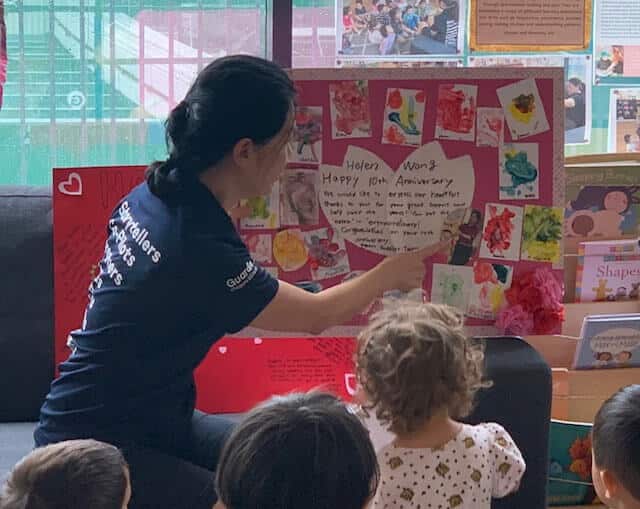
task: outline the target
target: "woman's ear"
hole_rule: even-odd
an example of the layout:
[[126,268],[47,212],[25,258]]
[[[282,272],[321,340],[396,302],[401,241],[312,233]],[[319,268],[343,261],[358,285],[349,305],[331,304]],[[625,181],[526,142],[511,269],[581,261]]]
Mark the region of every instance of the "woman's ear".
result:
[[248,138],[243,138],[236,143],[233,149],[232,154],[233,160],[235,165],[243,169],[248,168],[253,170],[255,166],[255,146],[252,140]]

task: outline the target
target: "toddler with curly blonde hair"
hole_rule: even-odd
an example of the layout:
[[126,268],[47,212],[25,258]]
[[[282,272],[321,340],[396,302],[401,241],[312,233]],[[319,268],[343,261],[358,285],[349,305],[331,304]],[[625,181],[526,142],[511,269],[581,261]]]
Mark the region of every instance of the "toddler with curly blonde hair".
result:
[[357,354],[357,376],[367,400],[365,408],[374,411],[377,417],[395,436],[394,441],[377,453],[382,475],[379,489],[373,503],[373,508],[490,508],[491,497],[503,497],[518,489],[525,467],[522,456],[510,435],[499,424],[490,423],[471,426],[458,421],[470,413],[476,391],[491,384],[483,380],[483,345],[465,336],[462,314],[448,306],[409,301],[389,301],[372,318],[371,322],[359,336]]

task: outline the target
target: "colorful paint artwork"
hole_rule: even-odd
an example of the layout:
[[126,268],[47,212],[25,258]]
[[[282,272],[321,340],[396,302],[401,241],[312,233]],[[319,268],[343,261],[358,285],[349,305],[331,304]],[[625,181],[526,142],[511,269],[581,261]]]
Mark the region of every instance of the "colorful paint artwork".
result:
[[435,137],[441,139],[448,139],[475,142],[476,111],[477,113],[477,86],[471,85],[448,84],[439,86]]
[[319,173],[317,170],[301,169],[286,169],[280,180],[281,206],[281,224],[285,226],[304,226],[317,225],[319,221],[318,182],[318,177]]
[[303,234],[299,229],[288,229],[278,232],[273,239],[273,255],[275,260],[281,269],[286,272],[296,271],[301,268],[307,263],[308,257],[308,253]]
[[455,266],[443,264],[434,264],[433,267],[431,302],[435,303],[446,304],[455,307],[464,312],[466,311],[471,293],[473,284],[473,269],[469,266]]
[[242,229],[274,229],[280,227],[280,216],[279,211],[280,207],[279,184],[277,181],[273,186],[270,193],[266,195],[253,198],[247,200],[243,200],[242,205],[247,206],[251,209],[249,216],[241,219],[240,225]]
[[423,128],[426,96],[424,91],[420,90],[396,89],[388,89],[384,114],[382,143],[400,145],[417,146],[421,145]]
[[511,137],[515,140],[541,133],[548,131],[550,128],[541,98],[536,83],[535,79],[527,79],[499,88],[497,92],[510,131]]
[[289,143],[289,150],[288,163],[320,163],[322,159],[322,107],[314,107],[298,106],[295,113],[293,129]]
[[313,280],[321,280],[343,275],[349,274],[351,270],[344,241],[340,236],[336,234],[332,228],[322,228],[316,230],[308,231],[304,233],[305,242],[309,256],[309,263]]
[[261,264],[272,264],[272,238],[270,234],[254,233],[246,234],[241,236],[251,255],[255,261]]
[[499,195],[501,200],[516,200],[537,199],[539,195],[539,161],[538,144],[534,143],[514,143],[503,145],[500,149],[501,156],[499,174],[500,191]]
[[520,249],[523,219],[523,208],[510,205],[491,203],[487,203],[485,210],[485,217],[480,254],[480,258],[488,258],[518,261],[520,257]]
[[364,80],[357,81],[343,81],[329,84],[332,133],[332,139],[349,138],[370,138],[372,133],[370,111],[368,82]]
[[493,263],[482,261],[477,261],[473,267],[473,289],[471,293],[469,304],[466,314],[471,317],[487,320],[494,320],[499,310],[503,308],[506,304],[505,291],[510,288],[513,274],[513,267],[508,265]]
[[563,209],[559,207],[546,207],[542,206],[526,205],[524,211],[522,246],[521,258],[524,260],[556,263],[560,261],[563,226]]
[[504,141],[504,127],[505,121],[503,111],[499,108],[494,108],[480,107],[477,111],[476,145],[479,147],[497,147],[502,145]]

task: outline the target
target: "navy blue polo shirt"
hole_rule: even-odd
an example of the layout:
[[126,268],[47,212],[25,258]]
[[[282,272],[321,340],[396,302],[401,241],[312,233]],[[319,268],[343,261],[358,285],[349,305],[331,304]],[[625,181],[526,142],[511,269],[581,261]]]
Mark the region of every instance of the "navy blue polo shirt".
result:
[[[81,328],[69,335],[70,357],[60,365],[60,376],[53,383],[41,410],[41,418],[35,436],[37,446],[68,439],[89,437],[112,441],[141,439],[159,427],[174,430],[189,423],[194,409],[195,393],[193,373],[215,341],[227,333],[237,332],[252,322],[274,297],[278,288],[278,281],[253,261],[227,213],[204,185],[196,181],[186,187],[171,205],[151,193],[146,183],[139,185],[116,206],[107,228],[108,236],[98,275],[89,289],[89,301]],[[230,390],[224,386],[213,390]]]

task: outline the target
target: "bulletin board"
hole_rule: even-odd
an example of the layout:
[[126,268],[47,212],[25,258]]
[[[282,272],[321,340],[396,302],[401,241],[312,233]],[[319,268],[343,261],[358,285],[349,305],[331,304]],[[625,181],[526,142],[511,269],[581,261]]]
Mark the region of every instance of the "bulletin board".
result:
[[[518,274],[536,264],[547,263],[557,268],[561,262],[563,139],[563,70],[530,68],[493,70],[446,68],[393,70],[367,69],[293,71],[299,95],[287,169],[270,194],[250,202],[252,216],[240,221],[240,232],[256,260],[278,277],[312,291],[321,291],[371,268],[386,256],[450,239],[450,249],[429,259],[424,291],[434,301],[454,305],[466,311],[469,326],[490,324],[503,291]],[[535,234],[552,223],[557,227],[541,241]],[[347,335],[352,330],[338,327],[329,333]],[[361,325],[367,316],[357,316],[350,325]]]
[[[448,239],[451,249],[425,260],[427,271],[423,289],[432,301],[458,306],[465,312],[470,333],[491,328],[502,294],[519,274],[540,263],[560,271],[562,245],[548,225],[562,221],[563,189],[563,70],[547,68],[481,69],[431,68],[398,70],[370,69],[309,70],[292,72],[299,94],[286,171],[268,195],[248,200],[250,216],[241,220],[237,228],[256,261],[276,276],[310,291],[319,291],[358,275],[389,255]],[[328,329],[322,338],[247,330],[216,342],[196,372],[198,408],[210,412],[241,412],[274,393],[322,386],[348,399],[355,389],[352,361],[354,336],[366,320],[366,312],[345,325]],[[96,276],[106,240],[108,218],[119,200],[143,179],[144,166],[58,169],[54,171],[54,247],[55,351],[57,364],[68,357],[67,336],[82,323],[89,285]]]

